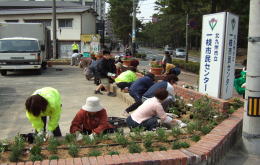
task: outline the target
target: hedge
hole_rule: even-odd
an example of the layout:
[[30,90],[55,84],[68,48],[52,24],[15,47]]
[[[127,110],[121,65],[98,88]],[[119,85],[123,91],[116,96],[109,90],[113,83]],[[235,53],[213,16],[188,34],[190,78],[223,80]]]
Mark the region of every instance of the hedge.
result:
[[173,62],[173,64],[179,67],[180,67],[180,68],[193,73],[199,74],[200,68],[200,63],[198,62],[194,62],[188,61],[188,63],[185,62],[185,60],[174,59]]

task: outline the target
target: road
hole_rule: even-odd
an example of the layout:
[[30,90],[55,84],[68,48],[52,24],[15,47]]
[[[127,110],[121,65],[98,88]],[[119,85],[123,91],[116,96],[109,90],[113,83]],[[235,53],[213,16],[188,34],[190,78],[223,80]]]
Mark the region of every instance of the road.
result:
[[[29,96],[37,89],[48,86],[58,89],[61,94],[62,100],[62,105],[63,109],[61,118],[60,123],[61,130],[64,135],[69,132],[70,123],[77,112],[85,103],[88,96],[94,96],[94,90],[96,87],[92,81],[86,81],[81,69],[77,67],[65,66],[57,66],[57,65],[52,68],[48,68],[47,70],[44,70],[42,75],[35,75],[30,72],[8,72],[8,76],[0,76],[0,135],[0,139],[2,139],[15,136],[18,133],[26,133],[33,132],[33,130],[25,115],[25,108],[24,104],[27,97]],[[106,95],[96,95],[101,99],[101,103],[108,111],[109,116],[116,116],[121,117],[122,112],[127,106],[122,100],[116,97],[110,97]]]
[[[148,48],[140,47],[138,50],[139,53],[142,53],[147,54],[147,59],[150,60],[154,59],[159,60],[161,60],[163,58],[164,52],[163,50],[156,49],[152,48]],[[200,62],[200,57],[189,56],[189,59],[187,60],[194,62]],[[236,63],[235,67],[238,68],[243,68],[242,64],[238,63]],[[182,58],[172,57],[178,59],[185,60],[185,58]],[[146,65],[149,63],[147,62],[145,62],[143,63],[140,64]]]

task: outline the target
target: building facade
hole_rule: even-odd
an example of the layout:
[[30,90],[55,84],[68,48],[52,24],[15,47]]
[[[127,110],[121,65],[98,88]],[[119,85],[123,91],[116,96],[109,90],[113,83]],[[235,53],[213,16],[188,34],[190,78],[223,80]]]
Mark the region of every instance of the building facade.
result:
[[[80,36],[83,34],[96,34],[97,30],[96,21],[97,23],[97,14],[92,8],[71,3],[65,3],[61,4],[57,3],[56,13],[57,45],[57,52],[60,58],[67,58],[71,57],[72,52],[71,47],[72,43],[76,42],[80,45]],[[32,23],[43,23],[51,32],[51,39],[52,37],[52,24],[53,26],[52,17],[52,8],[47,6],[50,6],[52,2],[32,2],[31,5],[26,4],[29,3],[31,2],[21,2],[17,4],[12,6],[10,2],[6,6],[1,6],[1,1],[0,4],[1,7],[0,12],[0,22],[9,22]],[[24,5],[29,5],[27,7]]]

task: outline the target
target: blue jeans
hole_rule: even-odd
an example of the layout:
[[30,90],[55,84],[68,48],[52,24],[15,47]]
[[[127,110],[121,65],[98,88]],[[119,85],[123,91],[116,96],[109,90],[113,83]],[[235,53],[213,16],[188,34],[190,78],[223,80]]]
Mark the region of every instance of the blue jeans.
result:
[[130,114],[126,120],[126,122],[128,126],[128,127],[133,128],[138,127],[142,127],[146,130],[150,131],[154,128],[158,127],[158,122],[156,117],[152,117],[146,120],[141,123],[140,124],[133,120]]

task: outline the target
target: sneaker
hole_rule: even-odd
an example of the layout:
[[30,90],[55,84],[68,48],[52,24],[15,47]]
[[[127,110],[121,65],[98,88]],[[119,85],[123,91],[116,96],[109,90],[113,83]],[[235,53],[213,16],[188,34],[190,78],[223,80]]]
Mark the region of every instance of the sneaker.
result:
[[179,128],[182,128],[187,127],[187,124],[183,123],[180,123],[179,126]]
[[117,96],[116,95],[115,93],[110,92],[106,95],[113,97]]
[[99,91],[96,91],[95,89],[94,93],[97,94],[103,95],[103,93]]
[[124,111],[123,110],[122,116],[127,117],[130,115],[128,112]]

